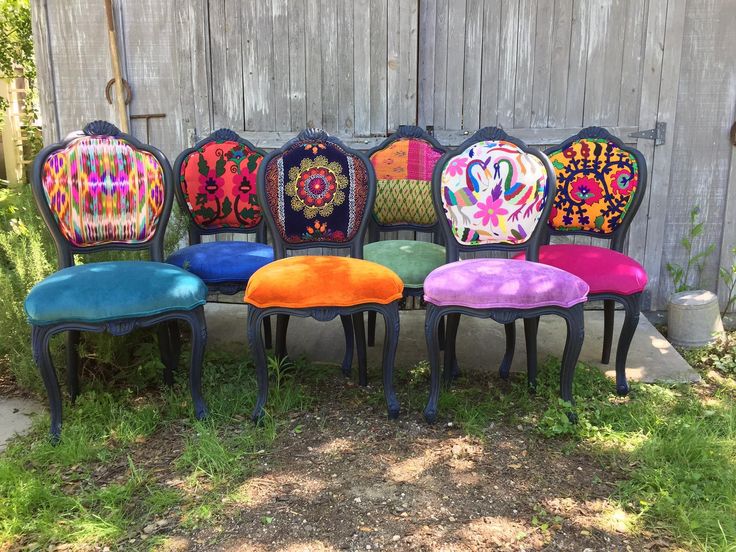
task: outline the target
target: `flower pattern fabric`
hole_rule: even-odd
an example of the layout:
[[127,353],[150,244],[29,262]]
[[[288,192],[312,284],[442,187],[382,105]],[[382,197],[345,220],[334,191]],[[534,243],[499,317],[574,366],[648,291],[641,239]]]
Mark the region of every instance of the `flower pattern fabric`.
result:
[[153,238],[164,206],[164,171],[156,157],[148,152],[138,150],[124,140],[112,137],[95,137],[83,136],[73,140],[64,148],[53,153],[46,159],[42,171],[42,185],[46,200],[62,234],[74,247],[87,247],[112,243],[143,243]]
[[271,159],[265,173],[265,182],[267,206],[271,211],[282,239],[289,243],[320,242],[343,242],[351,240],[359,229],[365,210],[369,186],[368,173],[363,161],[358,157],[348,153],[338,146],[329,142],[296,142],[284,152]]
[[482,141],[472,145],[451,159],[442,171],[441,182],[442,202],[447,219],[458,242],[465,245],[496,243],[525,243],[537,225],[544,207],[547,193],[547,174],[544,164],[536,156],[526,153],[514,144],[506,141]]
[[562,149],[552,152],[549,157],[557,175],[557,187],[549,222],[550,226],[557,230],[566,231],[588,231],[600,234],[611,234],[623,221],[636,193],[638,184],[639,168],[635,157],[612,142],[604,139],[581,139]]
[[432,173],[435,165],[443,153],[424,140],[413,138],[402,138],[392,142],[386,147],[372,154],[371,161],[376,172],[377,184],[376,200],[373,211],[373,215],[377,222],[384,225],[401,224],[433,225],[437,220],[432,200],[431,189]]
[[253,228],[261,221],[262,213],[257,201],[256,190],[256,175],[262,158],[261,154],[236,141],[213,141],[205,144],[187,156],[181,166],[179,182],[194,222],[202,229]]

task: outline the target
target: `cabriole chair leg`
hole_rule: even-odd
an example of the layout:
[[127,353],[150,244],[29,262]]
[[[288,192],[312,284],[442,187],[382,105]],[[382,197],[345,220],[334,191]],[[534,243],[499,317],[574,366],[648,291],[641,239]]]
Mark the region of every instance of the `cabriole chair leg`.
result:
[[537,337],[539,321],[539,317],[533,317],[531,318],[524,318],[525,339],[527,359],[527,384],[530,392],[535,393],[537,385],[538,359],[537,356]]
[[441,385],[441,376],[439,359],[440,351],[439,347],[438,330],[441,317],[437,308],[432,304],[428,303],[426,307],[425,332],[425,337],[428,349],[430,369],[430,391],[428,401],[424,411],[424,417],[427,422],[431,424],[435,423],[437,416],[438,403]]
[[289,315],[279,314],[277,316],[276,331],[276,336],[274,352],[276,359],[280,361],[284,359],[287,355],[286,342],[287,333],[290,316]]
[[610,356],[612,345],[615,311],[615,301],[608,299],[603,300],[604,306],[604,325],[603,346],[601,360],[602,364],[608,364],[610,360]]
[[[268,369],[265,349],[261,334],[260,314],[260,310],[249,305],[248,310],[248,336],[250,346],[254,359],[257,381],[257,394],[256,403],[251,418],[254,423],[259,423],[264,414],[264,408],[268,395]],[[278,348],[279,340],[279,321],[282,315],[277,315],[277,338],[276,345]]]
[[356,345],[356,352],[358,360],[358,367],[359,385],[364,386],[368,385],[367,366],[367,355],[365,338],[364,317],[363,312],[359,312],[352,315],[352,322]]
[[625,296],[622,302],[625,309],[625,316],[618,343],[616,358],[616,385],[617,395],[624,396],[629,393],[629,388],[625,372],[628,352],[639,321],[641,302],[641,293],[629,296]]
[[503,379],[508,379],[515,351],[516,335],[516,330],[515,321],[504,324],[506,344],[505,352],[499,370],[499,376]]
[[[460,372],[457,365],[456,348],[456,342],[460,318],[460,313],[453,313],[443,317],[443,321],[446,317],[446,331],[444,337],[444,352],[443,377],[445,386],[449,387],[453,378],[456,377],[456,372]],[[438,327],[438,343],[440,340],[440,333]],[[440,322],[440,328],[444,325]]]
[[60,438],[62,425],[62,406],[61,395],[55,369],[53,365],[49,349],[49,341],[52,333],[46,328],[42,326],[32,326],[32,348],[35,361],[37,365],[48,396],[50,411],[50,435],[52,443],[57,444]]
[[196,416],[199,420],[204,419],[207,415],[207,408],[202,395],[201,389],[202,369],[207,338],[207,332],[203,306],[199,307],[190,314],[190,322],[192,334],[192,345],[190,369],[190,389]]
[[[393,376],[396,353],[398,343],[400,322],[398,302],[384,306],[383,314],[385,326],[385,335],[383,351],[383,381],[384,395],[386,402],[388,415],[389,419],[395,419],[399,416],[400,410],[400,405],[393,386]],[[362,312],[360,315],[362,320]]]
[[375,344],[375,337],[376,323],[377,313],[374,311],[368,311],[368,334],[367,345],[372,348]]
[[[583,305],[581,303],[568,310],[564,316],[566,323],[567,330],[566,341],[561,364],[560,379],[560,395],[563,400],[568,402],[574,405],[573,388],[574,375],[576,364],[584,339],[584,330]],[[577,423],[577,414],[572,410],[568,415],[569,420],[573,423]]]
[[346,345],[345,350],[345,355],[342,362],[341,369],[342,372],[345,377],[350,377],[352,373],[352,364],[355,340],[352,320],[350,315],[341,315],[340,317],[344,332]]

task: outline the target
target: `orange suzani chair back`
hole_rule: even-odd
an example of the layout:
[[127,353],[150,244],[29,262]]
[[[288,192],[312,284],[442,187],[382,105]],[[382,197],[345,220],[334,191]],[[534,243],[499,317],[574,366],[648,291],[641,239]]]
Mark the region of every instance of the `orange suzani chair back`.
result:
[[601,127],[589,127],[559,145],[545,151],[556,173],[557,187],[549,220],[549,226],[553,233],[575,233],[592,234],[606,239],[625,234],[632,219],[641,202],[646,187],[646,166],[644,158],[638,150],[626,146],[618,139]]
[[177,195],[180,205],[189,213],[196,228],[205,233],[214,233],[221,231],[254,230],[262,220],[261,209],[257,201],[256,188],[257,173],[265,152],[228,129],[220,129],[180,154],[174,165],[174,173],[178,178]]
[[83,132],[70,135],[63,143],[51,146],[39,154],[45,160],[35,168],[34,185],[40,187],[39,206],[58,243],[65,243],[77,250],[119,245],[136,247],[154,240],[158,228],[168,217],[166,210],[172,199],[165,188],[170,169],[166,161],[158,150],[144,146],[132,137],[121,133],[114,125],[101,121],[88,124]]

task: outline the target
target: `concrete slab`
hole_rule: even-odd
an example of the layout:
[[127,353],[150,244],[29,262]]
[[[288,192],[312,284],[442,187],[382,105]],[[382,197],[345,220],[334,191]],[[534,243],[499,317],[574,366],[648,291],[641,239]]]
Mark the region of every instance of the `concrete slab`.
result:
[[[645,317],[641,317],[628,357],[627,374],[632,381],[655,382],[697,382],[701,378]],[[462,316],[458,338],[458,360],[462,369],[469,372],[496,371],[503,355],[505,339],[503,326],[492,321]],[[344,350],[344,339],[339,318],[328,322],[318,322],[312,319],[291,317],[287,340],[289,355],[296,357],[303,355],[312,361],[340,363]],[[240,305],[209,303],[206,307],[209,343],[242,347],[246,347],[246,307]],[[424,310],[414,310],[401,312],[401,330],[396,363],[398,368],[412,366],[427,359],[424,332]],[[614,366],[600,364],[603,329],[603,311],[586,311],[586,337],[579,361],[600,367],[610,377],[614,377]],[[539,360],[548,356],[561,357],[565,340],[565,322],[558,317],[549,316],[541,318],[538,336]],[[517,322],[517,346],[512,371],[525,372],[526,360],[522,322]],[[376,347],[369,348],[369,363],[376,364],[381,363],[381,348],[383,336],[383,325],[379,319],[376,338]],[[614,334],[614,357],[618,336],[623,319],[623,312],[617,312]]]
[[35,401],[16,397],[0,397],[0,426],[0,453],[6,448],[6,443],[17,434],[22,434],[30,429],[32,421],[31,416],[41,411],[43,407]]

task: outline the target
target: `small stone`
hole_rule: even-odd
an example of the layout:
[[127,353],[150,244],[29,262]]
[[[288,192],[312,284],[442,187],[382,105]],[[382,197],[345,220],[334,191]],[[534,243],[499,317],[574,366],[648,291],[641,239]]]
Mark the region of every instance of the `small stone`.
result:
[[156,525],[159,527],[163,527],[167,525],[168,524],[168,520],[166,519],[161,519],[156,522]]
[[146,525],[143,529],[143,533],[148,535],[152,533],[157,529],[157,525],[155,524],[148,524],[150,525]]
[[450,522],[455,522],[456,520],[454,516],[450,516],[449,519]]
[[362,501],[360,497],[356,497],[355,499],[354,497],[354,502],[357,503],[361,503]]

